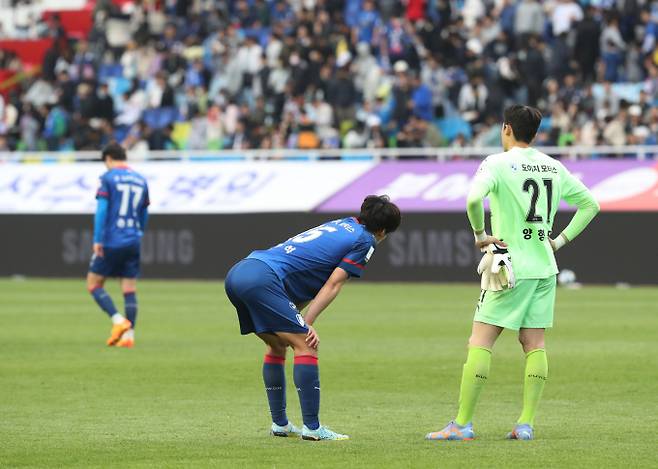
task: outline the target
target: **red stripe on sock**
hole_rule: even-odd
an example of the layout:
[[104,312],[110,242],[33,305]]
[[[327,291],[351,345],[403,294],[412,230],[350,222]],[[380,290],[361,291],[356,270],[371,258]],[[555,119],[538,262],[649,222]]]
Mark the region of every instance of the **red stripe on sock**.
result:
[[318,364],[318,358],[314,356],[310,355],[301,355],[299,356],[295,356],[294,359],[294,364],[297,365],[313,365],[317,366]]
[[264,357],[264,363],[273,364],[284,364],[285,362],[285,357],[281,357],[272,355],[267,355],[267,353]]
[[94,286],[90,288],[88,288],[88,292],[91,293],[92,293],[96,290],[103,288],[102,286],[97,285],[95,286]]

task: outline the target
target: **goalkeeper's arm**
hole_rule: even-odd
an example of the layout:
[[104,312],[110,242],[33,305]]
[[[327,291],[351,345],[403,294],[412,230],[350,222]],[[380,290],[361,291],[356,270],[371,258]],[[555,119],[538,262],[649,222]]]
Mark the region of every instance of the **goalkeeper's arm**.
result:
[[481,249],[485,248],[487,245],[495,243],[504,247],[508,245],[492,236],[488,236],[485,231],[485,216],[483,200],[489,192],[489,187],[476,179],[470,189],[467,199],[467,213],[475,238],[476,246]]
[[569,242],[574,240],[588,225],[600,210],[600,206],[594,198],[589,190],[585,190],[575,195],[570,196],[567,202],[577,205],[577,211],[568,225],[559,236],[550,242],[555,252]]

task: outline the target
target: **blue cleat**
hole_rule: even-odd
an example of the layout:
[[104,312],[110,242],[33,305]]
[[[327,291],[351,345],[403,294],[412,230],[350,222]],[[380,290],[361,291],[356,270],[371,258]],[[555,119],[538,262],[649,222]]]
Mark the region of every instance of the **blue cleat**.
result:
[[534,440],[534,435],[533,428],[528,424],[517,424],[511,432],[507,434],[506,438],[516,440]]
[[276,423],[272,423],[271,430],[271,435],[279,437],[286,437],[293,436],[297,437],[301,435],[300,429],[295,426],[289,421],[288,424],[284,426],[277,425]]
[[337,433],[331,430],[326,427],[322,426],[315,430],[311,430],[305,425],[304,425],[301,433],[302,439],[307,440],[315,441],[326,440],[348,440],[350,436]]
[[471,423],[461,426],[452,421],[442,430],[436,432],[428,433],[425,437],[426,440],[473,440],[475,437]]

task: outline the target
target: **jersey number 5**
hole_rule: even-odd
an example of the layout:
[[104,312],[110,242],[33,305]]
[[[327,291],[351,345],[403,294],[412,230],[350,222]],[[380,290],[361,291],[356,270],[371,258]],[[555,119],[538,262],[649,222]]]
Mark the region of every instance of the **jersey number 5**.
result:
[[[523,185],[523,192],[531,192],[531,200],[529,209],[525,220],[530,223],[540,223],[543,221],[543,217],[536,214],[536,205],[540,195],[540,187],[536,180],[532,179],[526,179]],[[546,223],[550,224],[551,220],[553,187],[552,179],[543,179],[543,183],[546,189],[547,207],[547,212]]]
[[320,237],[325,232],[336,232],[337,230],[336,228],[329,226],[319,226],[319,227],[311,229],[292,238],[290,241],[296,243],[303,243],[311,241],[316,239]]

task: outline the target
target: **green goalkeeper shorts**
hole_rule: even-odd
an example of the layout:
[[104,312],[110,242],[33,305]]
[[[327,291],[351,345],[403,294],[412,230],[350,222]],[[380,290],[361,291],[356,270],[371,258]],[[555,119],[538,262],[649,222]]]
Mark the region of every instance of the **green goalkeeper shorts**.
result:
[[520,279],[513,289],[494,292],[490,291],[482,291],[475,313],[474,321],[480,322],[514,330],[522,328],[552,328],[556,291],[556,275],[542,279]]

